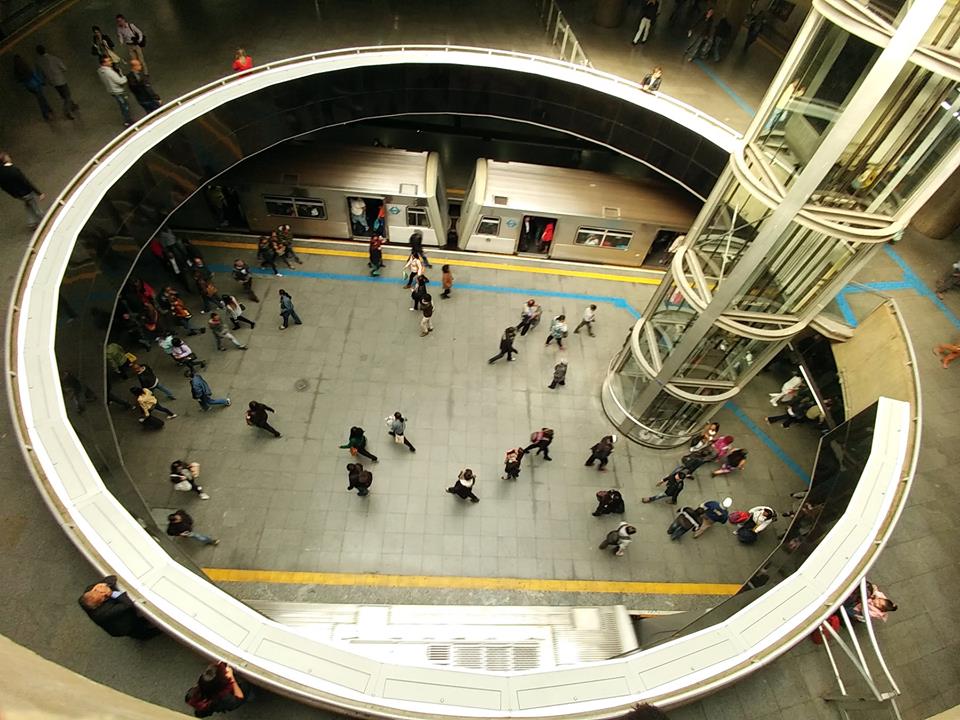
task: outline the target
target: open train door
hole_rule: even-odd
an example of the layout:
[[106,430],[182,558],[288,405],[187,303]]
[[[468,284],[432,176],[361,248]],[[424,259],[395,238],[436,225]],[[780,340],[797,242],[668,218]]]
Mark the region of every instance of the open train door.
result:
[[386,224],[384,218],[384,198],[357,196],[346,196],[351,228],[351,234],[354,239],[367,239],[376,234],[386,237]]

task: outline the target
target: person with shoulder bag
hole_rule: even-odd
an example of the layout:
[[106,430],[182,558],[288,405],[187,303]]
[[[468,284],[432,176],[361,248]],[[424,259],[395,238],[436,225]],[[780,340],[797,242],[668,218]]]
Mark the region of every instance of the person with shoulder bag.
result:
[[349,449],[352,456],[362,455],[370,459],[374,462],[378,462],[378,458],[367,450],[367,440],[363,428],[354,425],[350,430],[347,443],[340,446],[340,449]]
[[116,27],[118,40],[126,46],[130,60],[137,59],[142,66],[144,74],[148,72],[143,50],[147,43],[145,34],[135,25],[127,20],[122,14],[116,14]]
[[171,463],[169,478],[175,490],[183,492],[193,491],[198,495],[201,500],[209,500],[210,497],[196,481],[200,473],[200,464],[196,462],[192,462],[188,463],[182,460],[176,460]]
[[480,501],[473,491],[476,481],[476,477],[471,468],[463,469],[459,474],[458,478],[453,486],[446,489],[446,492],[456,495],[462,499],[470,499],[474,504]]
[[632,537],[637,531],[636,527],[622,520],[616,530],[608,532],[604,540],[598,547],[602,550],[609,548],[613,548],[613,554],[617,556],[623,556],[625,552],[625,548],[632,542]]
[[415,448],[405,436],[405,429],[407,421],[402,415],[400,411],[396,411],[392,416],[388,416],[385,421],[389,435],[393,437],[396,444],[406,445],[410,452],[416,452]]

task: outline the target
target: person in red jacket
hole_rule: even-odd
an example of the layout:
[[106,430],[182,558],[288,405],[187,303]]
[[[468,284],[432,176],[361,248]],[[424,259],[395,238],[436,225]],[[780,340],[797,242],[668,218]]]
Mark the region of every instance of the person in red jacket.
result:
[[237,48],[232,66],[233,72],[240,72],[251,69],[253,66],[253,61],[251,56],[247,54],[243,48]]

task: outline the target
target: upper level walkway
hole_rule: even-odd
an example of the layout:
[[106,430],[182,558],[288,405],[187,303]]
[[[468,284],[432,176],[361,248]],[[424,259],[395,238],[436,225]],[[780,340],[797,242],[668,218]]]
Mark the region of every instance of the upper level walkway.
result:
[[[467,23],[458,15],[459,3],[414,2],[410,3],[365,2],[339,8],[332,3],[304,4],[264,17],[262,3],[233,2],[229,17],[203,7],[161,2],[143,6],[133,18],[151,38],[146,53],[154,83],[163,98],[171,98],[228,72],[235,45],[242,44],[261,62],[333,47],[401,42],[456,43],[554,55],[539,31],[535,3],[485,2],[473,4],[474,17]],[[183,687],[193,678],[196,661],[169,640],[143,647],[111,640],[94,627],[76,621],[74,598],[91,577],[88,569],[53,522],[27,477],[5,418],[0,423],[0,454],[5,460],[0,477],[6,500],[0,562],[7,577],[20,578],[7,596],[0,631],[67,666],[143,698],[178,709]],[[954,627],[958,619],[951,600],[959,580],[953,559],[960,543],[949,531],[949,513],[956,491],[940,480],[957,458],[951,398],[956,396],[957,375],[939,370],[932,357],[920,357],[927,411],[923,456],[911,505],[874,575],[902,607],[883,630],[882,641],[896,660],[893,670],[905,692],[906,717],[917,718],[957,703],[957,640],[937,628]],[[97,23],[112,33],[113,8],[71,2],[4,55],[17,52],[29,57],[39,41],[66,61],[74,97],[82,105],[76,121],[41,121],[32,98],[6,74],[0,79],[0,143],[48,196],[53,196],[95,151],[112,138],[119,127],[118,111],[97,80],[85,28]],[[702,703],[674,712],[678,718],[750,717],[754,718],[829,717],[816,698],[829,690],[829,672],[820,656],[800,647],[766,671]],[[587,50],[602,38],[592,58],[597,67],[637,78],[648,64],[662,64],[668,69],[664,90],[710,112],[737,129],[746,126],[747,112],[702,66],[678,62],[684,41],[658,29],[654,42],[640,51],[631,49],[626,31],[595,33],[574,13],[573,20]],[[941,269],[948,247],[909,235],[894,258],[886,255],[865,273],[864,281],[904,281],[896,296],[907,314],[918,349],[948,339],[957,332],[956,318],[933,305],[927,288]],[[767,82],[758,74],[755,85],[731,83],[749,69],[774,73],[775,59],[737,65],[733,54],[726,65],[708,69],[749,106],[758,103]],[[0,251],[7,268],[16,268],[26,237],[18,204],[6,199],[0,204],[0,221],[6,241]],[[246,712],[252,717],[323,717],[283,701],[270,699]],[[948,309],[958,310],[954,298],[947,298]]]

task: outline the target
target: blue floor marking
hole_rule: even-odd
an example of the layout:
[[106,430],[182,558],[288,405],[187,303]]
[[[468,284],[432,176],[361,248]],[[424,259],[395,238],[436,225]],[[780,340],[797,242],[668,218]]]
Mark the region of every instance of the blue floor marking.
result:
[[838,294],[835,299],[843,317],[846,322],[853,327],[857,327],[858,323],[851,307],[847,299],[846,298],[847,288],[843,288]]
[[[565,292],[480,284],[464,283],[456,285],[454,289],[530,296],[553,297],[591,302],[603,302],[624,310],[637,319],[643,316],[625,299],[613,296],[600,296]],[[805,483],[809,483],[809,473],[804,472],[800,466],[786,454],[784,450],[745,414],[739,406],[730,401],[725,404],[735,415],[742,422],[794,473],[800,477]],[[369,275],[289,270],[283,276],[334,280],[398,285],[403,283],[403,278],[382,276],[374,277]],[[211,263],[208,267],[212,272],[232,272],[232,266]],[[272,276],[271,272],[263,269],[251,268],[252,273],[261,276]]]
[[926,286],[926,285],[899,254],[887,244],[884,248],[887,255],[900,267],[904,274],[904,281],[920,295],[931,300],[934,304],[947,318],[956,329],[960,329],[960,319],[936,296],[935,292]]
[[795,474],[803,480],[805,484],[809,485],[809,473],[804,471],[797,463],[784,452],[780,446],[755,423],[748,416],[739,406],[732,402],[728,402],[726,405],[741,422],[751,431]]
[[742,98],[731,88],[714,72],[704,63],[699,59],[694,62],[704,73],[728,95],[732,98],[735,103],[751,117],[757,112],[754,108]]

